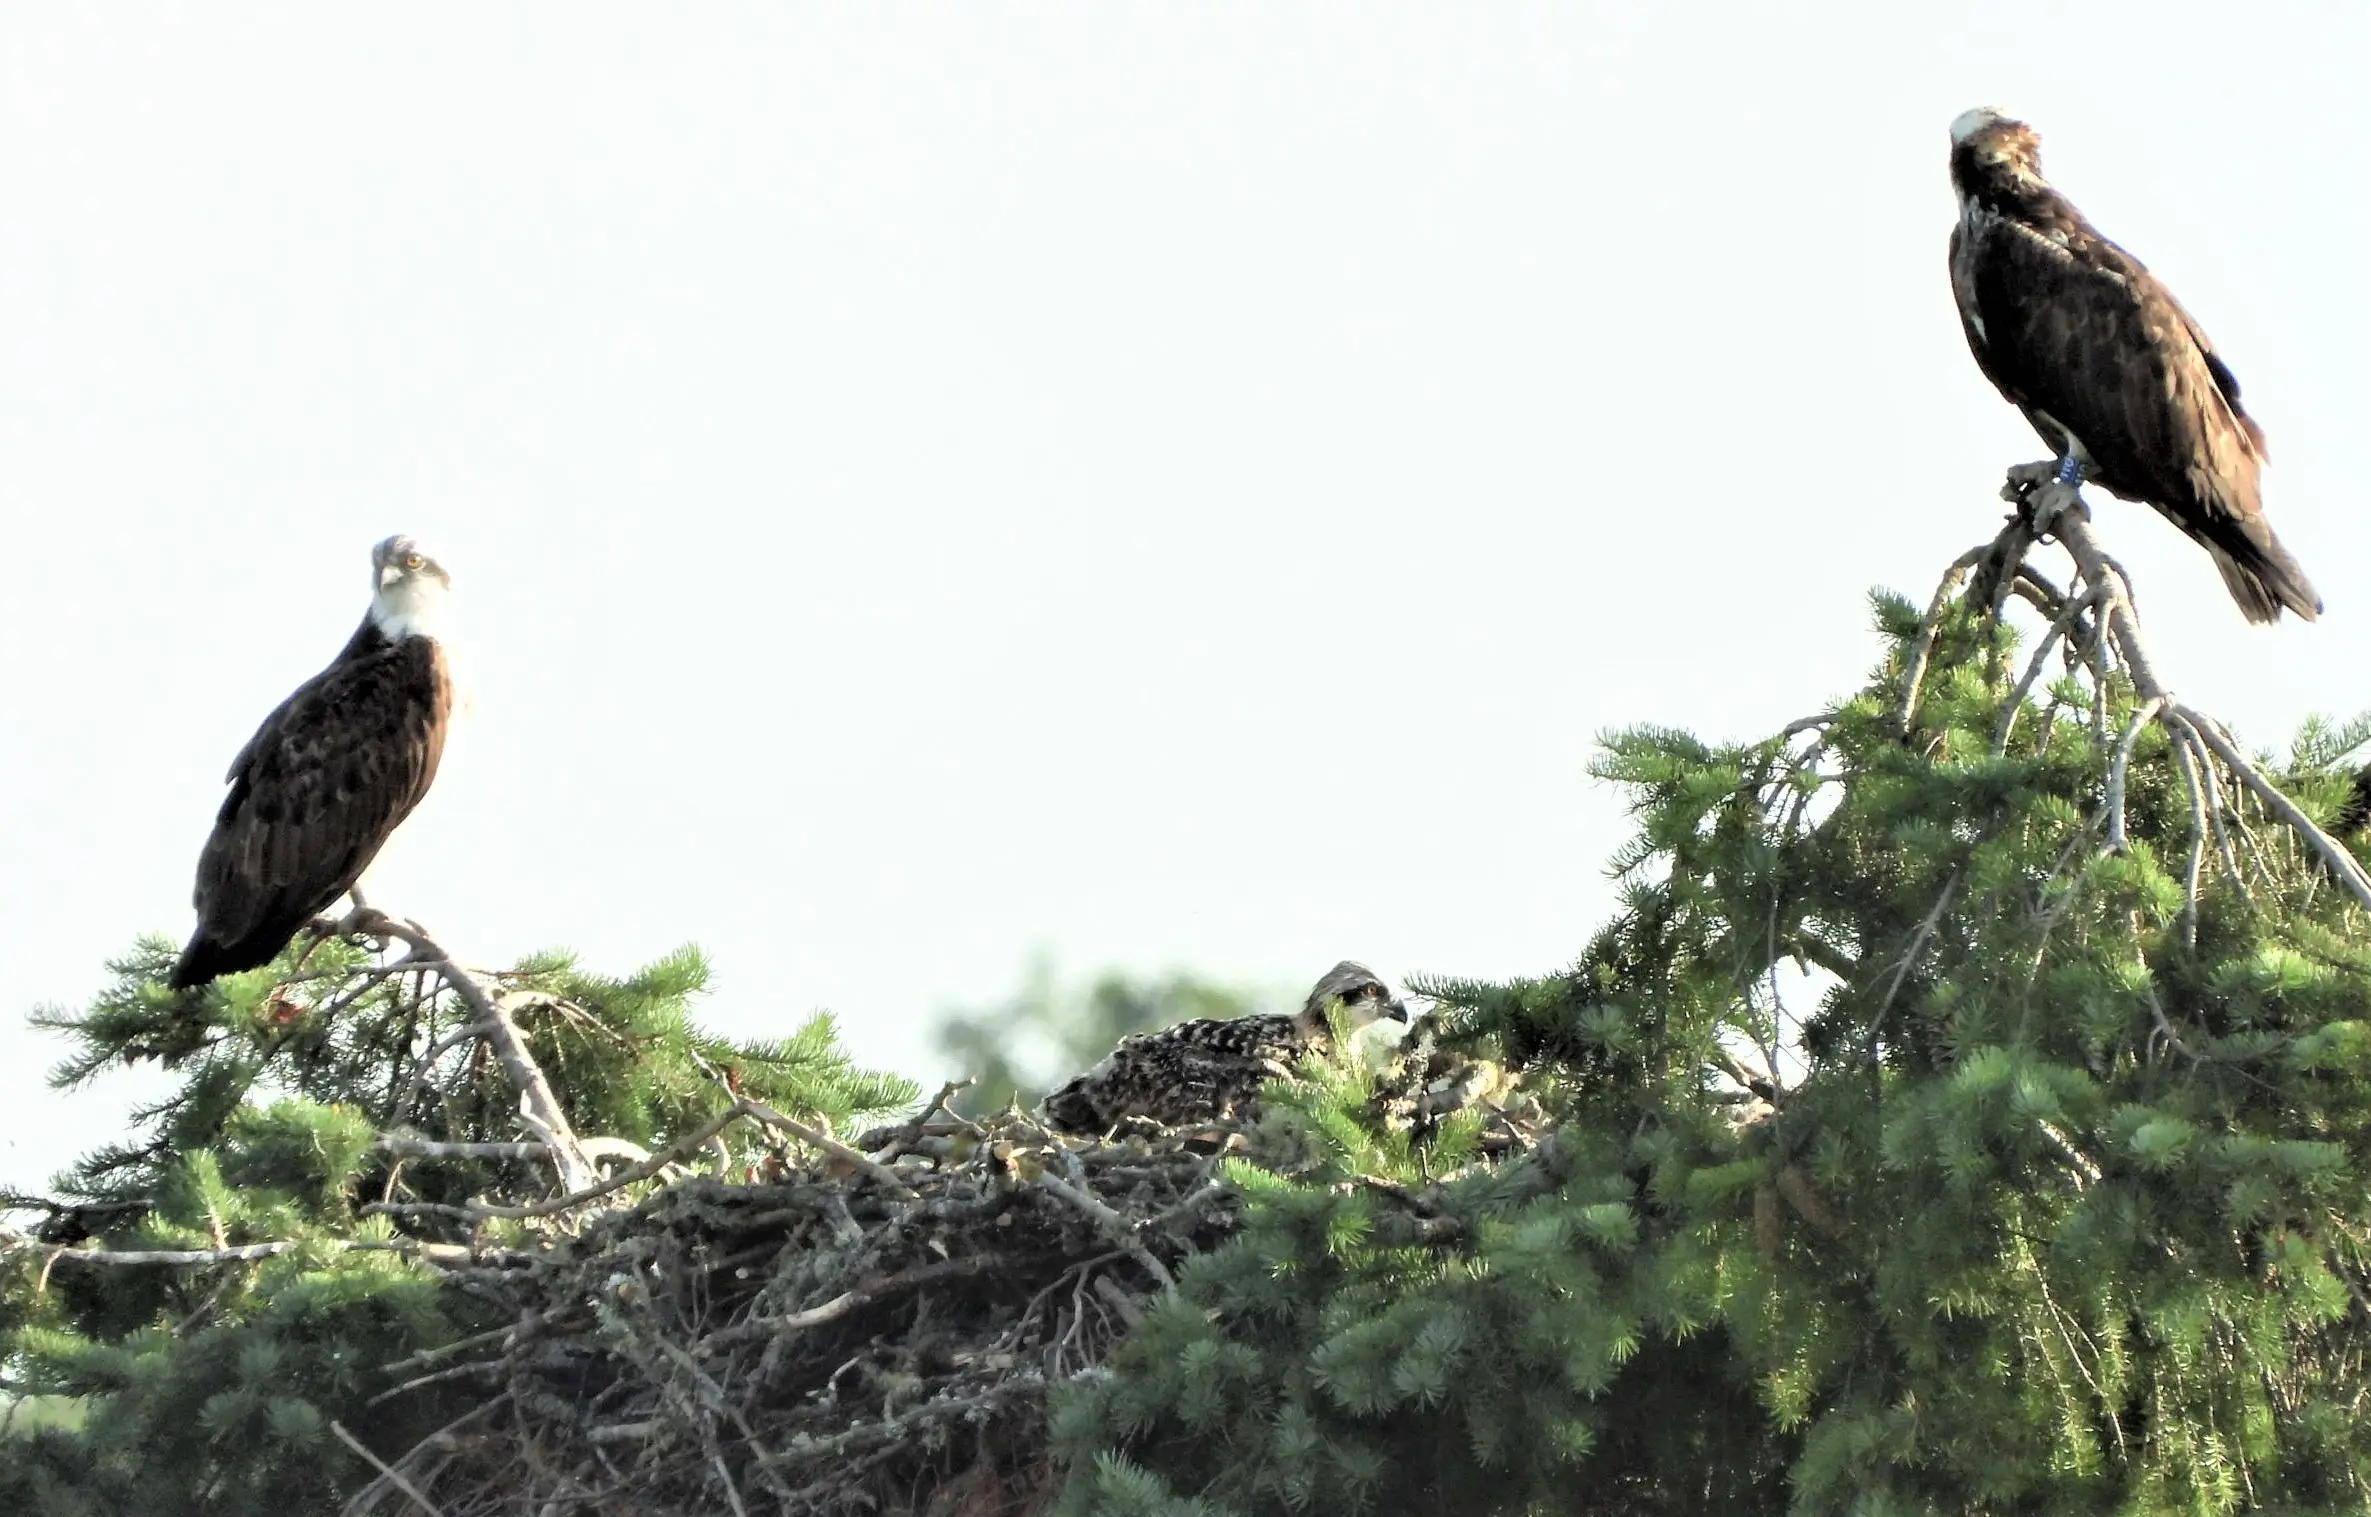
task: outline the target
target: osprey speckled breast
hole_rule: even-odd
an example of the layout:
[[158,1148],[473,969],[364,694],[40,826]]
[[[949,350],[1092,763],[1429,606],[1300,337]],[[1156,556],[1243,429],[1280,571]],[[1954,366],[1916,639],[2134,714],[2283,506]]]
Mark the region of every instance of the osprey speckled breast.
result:
[[1328,1040],[1327,1007],[1341,1002],[1349,1026],[1354,1029],[1382,1020],[1408,1021],[1406,1006],[1379,976],[1362,964],[1343,960],[1316,983],[1298,1014],[1193,1020],[1126,1038],[1101,1063],[1050,1094],[1042,1105],[1045,1118],[1054,1128],[1083,1135],[1101,1134],[1134,1117],[1169,1125],[1247,1116],[1266,1080],[1291,1074],[1297,1059]]

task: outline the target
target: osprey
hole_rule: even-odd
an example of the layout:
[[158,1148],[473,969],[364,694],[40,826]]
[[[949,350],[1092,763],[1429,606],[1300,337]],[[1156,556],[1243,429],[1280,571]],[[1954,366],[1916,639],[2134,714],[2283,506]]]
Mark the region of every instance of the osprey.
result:
[[1252,1104],[1265,1080],[1290,1074],[1299,1055],[1328,1041],[1328,1006],[1341,1003],[1347,1025],[1354,1030],[1381,1020],[1408,1021],[1406,1005],[1365,965],[1343,960],[1316,983],[1298,1014],[1186,1021],[1158,1031],[1127,1037],[1099,1065],[1050,1094],[1042,1105],[1048,1123],[1061,1131],[1098,1136],[1134,1116],[1169,1124],[1237,1117]]
[[2267,457],[2263,432],[2241,405],[2239,383],[2196,322],[2141,262],[2101,234],[2041,176],[2035,130],[1990,108],[1966,111],[1951,124],[1950,170],[1961,213],[1950,242],[1950,280],[1966,337],[1983,374],[2025,415],[2059,460],[2058,479],[2073,486],[2091,479],[2119,497],[2150,504],[2208,550],[2234,599],[2250,622],[2275,622],[2284,607],[2311,621],[2322,608],[2315,590],[2266,522],[2259,499],[2259,469]]
[[372,549],[374,596],[361,625],[334,660],[275,709],[229,765],[230,788],[199,861],[193,897],[199,923],[168,980],[178,990],[267,963],[317,914],[350,890],[390,836],[424,797],[438,769],[453,694],[446,658],[437,638],[450,583],[446,571],[400,534]]

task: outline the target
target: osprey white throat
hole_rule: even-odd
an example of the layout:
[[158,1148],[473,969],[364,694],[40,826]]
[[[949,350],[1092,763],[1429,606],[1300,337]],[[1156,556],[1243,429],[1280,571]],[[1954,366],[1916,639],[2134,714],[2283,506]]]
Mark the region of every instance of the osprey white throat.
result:
[[382,635],[395,642],[415,635],[442,642],[448,629],[449,580],[443,568],[422,554],[410,538],[398,535],[378,544],[373,554],[376,581],[369,617]]
[[381,633],[393,642],[416,636],[442,641],[448,624],[449,586],[427,577],[416,577],[381,587],[372,600],[371,618]]

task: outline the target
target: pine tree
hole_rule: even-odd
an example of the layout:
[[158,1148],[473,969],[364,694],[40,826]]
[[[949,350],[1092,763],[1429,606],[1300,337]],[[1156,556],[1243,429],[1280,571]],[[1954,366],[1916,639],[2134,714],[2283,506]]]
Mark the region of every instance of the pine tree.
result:
[[[1477,1163],[1457,1125],[1418,1146],[1361,1120],[1358,1095],[1316,1081],[1276,1095],[1318,1157],[1307,1168],[1234,1166],[1245,1207],[1237,1237],[1187,1266],[1177,1290],[1097,1380],[1060,1405],[1055,1438],[1076,1469],[1063,1512],[1210,1516],[1319,1509],[1479,1513],[2360,1511],[2371,1501],[2371,890],[2316,829],[2347,801],[2346,749],[2365,729],[2309,725],[2276,787],[2214,724],[2157,685],[2123,579],[2074,513],[2056,523],[2083,572],[2065,591],[2023,563],[2032,517],[1957,565],[1930,611],[1879,598],[1886,661],[1853,696],[1761,743],[1718,745],[1655,727],[1616,734],[1598,772],[1629,790],[1639,835],[1617,862],[1623,909],[1571,971],[1517,984],[1435,983],[1446,1040],[1520,1068],[1551,1120],[1521,1158]],[[2014,597],[2038,605],[2047,629],[2027,650],[1999,612]]]
[[[1851,695],[1757,743],[1640,727],[1610,737],[1598,771],[1629,794],[1638,834],[1616,862],[1621,908],[1569,970],[1505,984],[1436,980],[1430,1037],[1380,1067],[1345,1037],[1269,1088],[1256,1121],[1076,1141],[1008,1112],[974,1119],[939,1104],[849,1146],[833,1130],[914,1092],[849,1067],[822,1021],[777,1044],[726,1044],[687,1020],[704,971],[688,952],[615,982],[554,958],[473,974],[401,923],[181,996],[160,988],[170,945],[144,942],[87,1012],[49,1018],[78,1042],[62,1080],[151,1059],[180,1076],[131,1140],[87,1158],[0,1243],[0,1353],[10,1385],[86,1415],[17,1440],[0,1467],[0,1510],[310,1514],[428,1484],[437,1510],[1035,1511],[1221,1517],[1300,1511],[2146,1514],[2363,1511],[2371,1490],[2371,877],[2329,834],[2361,828],[2352,768],[2371,724],[2308,723],[2284,761],[2254,757],[2162,684],[2122,577],[2074,504],[2041,491],[1921,607],[1879,596],[1880,664]],[[2078,565],[2063,588],[2026,561],[2044,523]]]
[[275,965],[179,994],[163,986],[174,945],[144,938],[88,1010],[37,1017],[75,1042],[56,1082],[77,1086],[117,1063],[155,1062],[178,1078],[169,1096],[136,1114],[136,1135],[85,1158],[59,1179],[58,1197],[0,1197],[42,1221],[0,1258],[0,1345],[12,1391],[74,1399],[84,1410],[76,1425],[30,1432],[0,1464],[0,1510],[61,1514],[135,1512],[274,1514],[329,1512],[374,1473],[360,1448],[393,1458],[481,1398],[465,1383],[389,1394],[438,1366],[452,1346],[501,1324],[448,1268],[539,1246],[545,1223],[472,1216],[474,1208],[535,1205],[551,1193],[558,1154],[520,1132],[521,1093],[469,998],[487,999],[555,1090],[581,1147],[629,1174],[628,1161],[666,1157],[739,1174],[765,1159],[768,1127],[741,1123],[679,1153],[737,1102],[825,1128],[911,1103],[910,1084],[852,1068],[822,1015],[785,1038],[734,1042],[699,1031],[689,1015],[708,970],[688,947],[623,980],[599,976],[554,953],[494,974],[471,974],[407,927],[394,960],[342,938],[296,945]]

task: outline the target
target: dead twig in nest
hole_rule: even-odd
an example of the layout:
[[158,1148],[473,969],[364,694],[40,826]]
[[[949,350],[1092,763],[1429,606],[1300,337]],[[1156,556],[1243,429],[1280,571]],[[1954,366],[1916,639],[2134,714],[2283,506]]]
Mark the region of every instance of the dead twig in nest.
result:
[[[816,1513],[920,1510],[929,1491],[981,1471],[1028,1485],[1046,1468],[1048,1390],[1101,1365],[1169,1287],[1187,1254],[1219,1245],[1233,1230],[1239,1203],[1206,1147],[1210,1123],[1084,1144],[1011,1110],[972,1123],[977,1142],[887,1165],[894,1135],[857,1165],[826,1133],[805,1159],[758,1183],[688,1175],[620,1207],[585,1206],[522,1269],[473,1271],[467,1285],[511,1322],[388,1367],[396,1396],[482,1374],[500,1389],[505,1426],[425,1445],[387,1464],[450,1517],[545,1510],[729,1511]],[[1435,1246],[1459,1234],[1431,1188],[1375,1185],[1395,1237]],[[383,1475],[372,1499],[385,1509],[400,1497]]]

